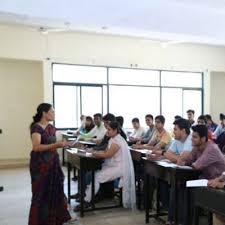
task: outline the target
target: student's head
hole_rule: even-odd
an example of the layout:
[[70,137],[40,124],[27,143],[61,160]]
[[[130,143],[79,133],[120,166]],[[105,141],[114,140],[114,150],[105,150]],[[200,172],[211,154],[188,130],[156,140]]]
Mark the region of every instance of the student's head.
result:
[[183,118],[181,116],[177,115],[175,117],[174,115],[174,120],[177,120]]
[[94,122],[96,126],[100,126],[102,121],[102,114],[98,113],[94,114]]
[[159,130],[163,128],[165,123],[165,117],[161,115],[159,115],[155,117],[155,126],[157,130]]
[[82,121],[86,118],[85,115],[81,115],[80,118],[81,122]]
[[105,128],[107,129],[109,123],[112,122],[116,121],[116,117],[112,114],[111,113],[107,113],[107,114],[103,116],[103,120]]
[[186,114],[187,112],[187,117],[189,121],[193,121],[194,119],[194,117],[195,111],[190,109],[188,110],[187,110]]
[[113,137],[117,135],[119,132],[120,134],[120,124],[118,122],[114,121],[113,122],[109,122],[108,126],[107,127],[107,136],[109,137]]
[[209,125],[213,124],[213,121],[211,115],[207,114],[205,116],[207,123],[207,125]]
[[225,115],[222,113],[220,113],[220,120],[222,125],[225,126]]
[[85,122],[85,126],[90,126],[94,124],[92,117],[88,116],[87,115]]
[[207,121],[205,116],[204,115],[200,115],[198,118],[197,123],[199,125],[207,125]]
[[176,140],[180,140],[185,137],[189,135],[190,133],[190,127],[189,122],[185,119],[181,118],[176,120],[175,120],[173,124],[174,124],[174,137]]
[[118,116],[117,115],[116,120],[119,124],[121,128],[123,127],[124,119],[122,116]]
[[145,120],[148,127],[149,125],[149,127],[153,125],[153,119],[154,119],[152,115],[150,114],[148,114],[145,116]]
[[140,127],[140,123],[138,118],[133,118],[132,120],[132,124],[134,129],[138,129]]
[[54,110],[51,104],[45,103],[41,103],[37,108],[36,113],[33,117],[33,121],[30,126],[31,127],[36,123],[41,121],[43,119],[48,122],[51,121],[53,121],[55,119],[55,115]]
[[192,136],[192,145],[196,147],[198,147],[207,142],[208,140],[208,130],[206,126],[204,125],[195,125],[197,126],[192,126],[192,131],[193,129]]

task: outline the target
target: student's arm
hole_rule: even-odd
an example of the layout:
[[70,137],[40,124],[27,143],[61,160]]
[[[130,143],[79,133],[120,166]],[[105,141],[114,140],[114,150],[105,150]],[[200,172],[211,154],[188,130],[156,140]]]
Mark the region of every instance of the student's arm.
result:
[[66,141],[59,141],[55,143],[49,144],[41,144],[41,135],[38,133],[32,133],[31,137],[32,143],[32,147],[33,151],[47,151],[52,149],[56,149],[62,147],[68,146],[68,142]]
[[118,150],[119,150],[119,146],[117,144],[113,143],[112,143],[109,148],[108,148],[104,151],[93,152],[93,155],[100,158],[106,159],[110,158],[114,155],[115,155]]
[[221,156],[220,156],[218,151],[216,150],[218,149],[209,149],[211,150],[206,149],[203,153],[192,165],[195,169],[200,170],[207,167],[212,164],[217,162],[218,160]]
[[180,157],[181,156],[177,155],[170,150],[169,150],[165,152],[164,155],[164,156],[172,162],[174,163],[178,163],[176,162],[178,161]]

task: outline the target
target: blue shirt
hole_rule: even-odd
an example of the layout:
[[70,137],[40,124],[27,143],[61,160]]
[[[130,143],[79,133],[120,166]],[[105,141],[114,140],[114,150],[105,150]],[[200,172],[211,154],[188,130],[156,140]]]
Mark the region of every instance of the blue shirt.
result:
[[220,126],[219,124],[213,134],[213,136],[217,139],[219,135],[223,133],[224,131],[225,133],[225,127],[220,124]]
[[185,142],[181,142],[181,141],[174,139],[176,140],[173,140],[169,148],[169,150],[177,155],[179,155],[184,151],[192,151],[192,147],[191,134],[189,134],[186,139]]

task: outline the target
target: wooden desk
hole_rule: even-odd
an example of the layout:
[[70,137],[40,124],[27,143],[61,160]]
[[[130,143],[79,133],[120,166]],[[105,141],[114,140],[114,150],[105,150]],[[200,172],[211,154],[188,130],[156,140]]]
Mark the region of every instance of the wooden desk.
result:
[[85,145],[89,146],[87,147],[92,147],[96,145],[96,143],[89,141],[78,141],[78,143]]
[[[174,219],[175,225],[177,225],[178,221],[178,190],[177,192],[178,182],[183,183],[188,180],[198,179],[199,175],[199,171],[195,171],[190,167],[179,167],[172,163],[167,163],[168,161],[167,160],[157,161],[151,161],[145,158],[144,159],[145,181],[144,183],[145,191],[146,207],[145,220],[147,224],[149,221],[149,217],[152,217],[149,214],[150,203],[153,199],[150,199],[150,177],[153,177],[166,181],[171,184],[171,188],[175,189],[174,190],[175,196],[174,195],[175,202]],[[156,218],[159,218],[160,214],[159,205],[159,188],[157,188],[157,207]],[[186,208],[188,216],[190,214],[189,210],[190,208],[188,204],[188,201],[186,201]],[[186,191],[186,198],[188,198],[189,193],[187,188]],[[184,221],[189,225],[190,225],[189,221]],[[191,218],[187,218],[188,220]]]
[[[67,141],[71,140],[71,141],[75,139],[76,137],[77,136],[73,134],[69,134],[65,132],[60,133],[62,134],[62,138]],[[65,154],[66,148],[62,148],[62,165],[65,166],[66,165],[65,158]]]
[[147,153],[148,153],[152,152],[150,150],[142,149],[136,149],[130,148],[130,151],[134,166],[135,176],[135,178],[137,182],[137,207],[139,210],[141,209],[142,199],[144,200],[144,199],[141,188],[141,179],[145,180],[144,179],[144,176],[143,171],[144,165],[142,157],[145,157]]
[[[203,208],[209,210],[210,212],[219,214],[223,216],[225,216],[225,190],[223,189],[215,189],[207,187],[203,187],[201,188],[192,188],[191,191],[193,193],[194,205],[194,224],[197,225],[199,224],[199,208]],[[212,224],[212,222],[210,219],[209,224]]]
[[[84,215],[84,201],[85,183],[84,181],[85,177],[85,173],[88,171],[92,171],[92,196],[94,196],[94,171],[101,169],[102,160],[94,157],[87,157],[85,151],[79,150],[76,148],[66,149],[67,153],[68,161],[67,165],[68,171],[68,201],[70,204],[71,197],[71,193],[70,174],[72,167],[76,167],[79,171],[78,181],[79,183],[79,188],[81,197],[80,206],[81,206],[80,215],[82,218]],[[94,201],[92,201],[92,209],[96,208],[94,207]]]

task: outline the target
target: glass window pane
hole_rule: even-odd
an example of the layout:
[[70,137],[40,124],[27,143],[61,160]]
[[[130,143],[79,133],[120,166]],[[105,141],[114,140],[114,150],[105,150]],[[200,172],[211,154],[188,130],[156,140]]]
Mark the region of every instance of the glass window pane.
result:
[[102,88],[100,87],[92,87],[82,86],[81,88],[81,92],[82,110],[82,114],[84,115],[94,117],[92,116],[96,113],[102,113]]
[[182,116],[182,89],[180,88],[163,88],[162,91],[162,114],[166,119],[165,125],[166,129],[172,130],[173,128],[174,116],[177,115]]
[[198,116],[202,114],[202,95],[201,91],[193,90],[184,90],[183,93],[183,114],[184,118],[187,118],[186,111],[190,109],[194,110],[195,112],[195,121],[197,121]]
[[107,72],[106,68],[102,67],[86,66],[67,65],[57,64],[53,64],[53,81],[56,82],[63,82],[82,83],[102,84],[107,84]]
[[56,85],[54,89],[54,97],[55,117],[55,124],[56,128],[73,128],[77,127],[77,110],[76,91],[76,87],[72,86],[66,86]]
[[124,84],[137,85],[141,85],[158,86],[159,84],[159,71],[144,70],[134,69],[124,69],[114,68],[110,68],[109,71],[109,84]]
[[121,86],[109,86],[109,112],[114,114],[117,116],[124,116],[124,128],[132,128],[131,120],[135,117],[139,118],[142,127],[146,127],[145,120],[145,115],[150,113],[154,116],[159,115],[160,111],[160,92],[159,88],[155,87],[141,87]]
[[162,71],[161,76],[161,82],[162,86],[177,87],[197,87],[201,88],[202,86],[202,75],[201,73],[197,73],[179,72],[174,72]]

